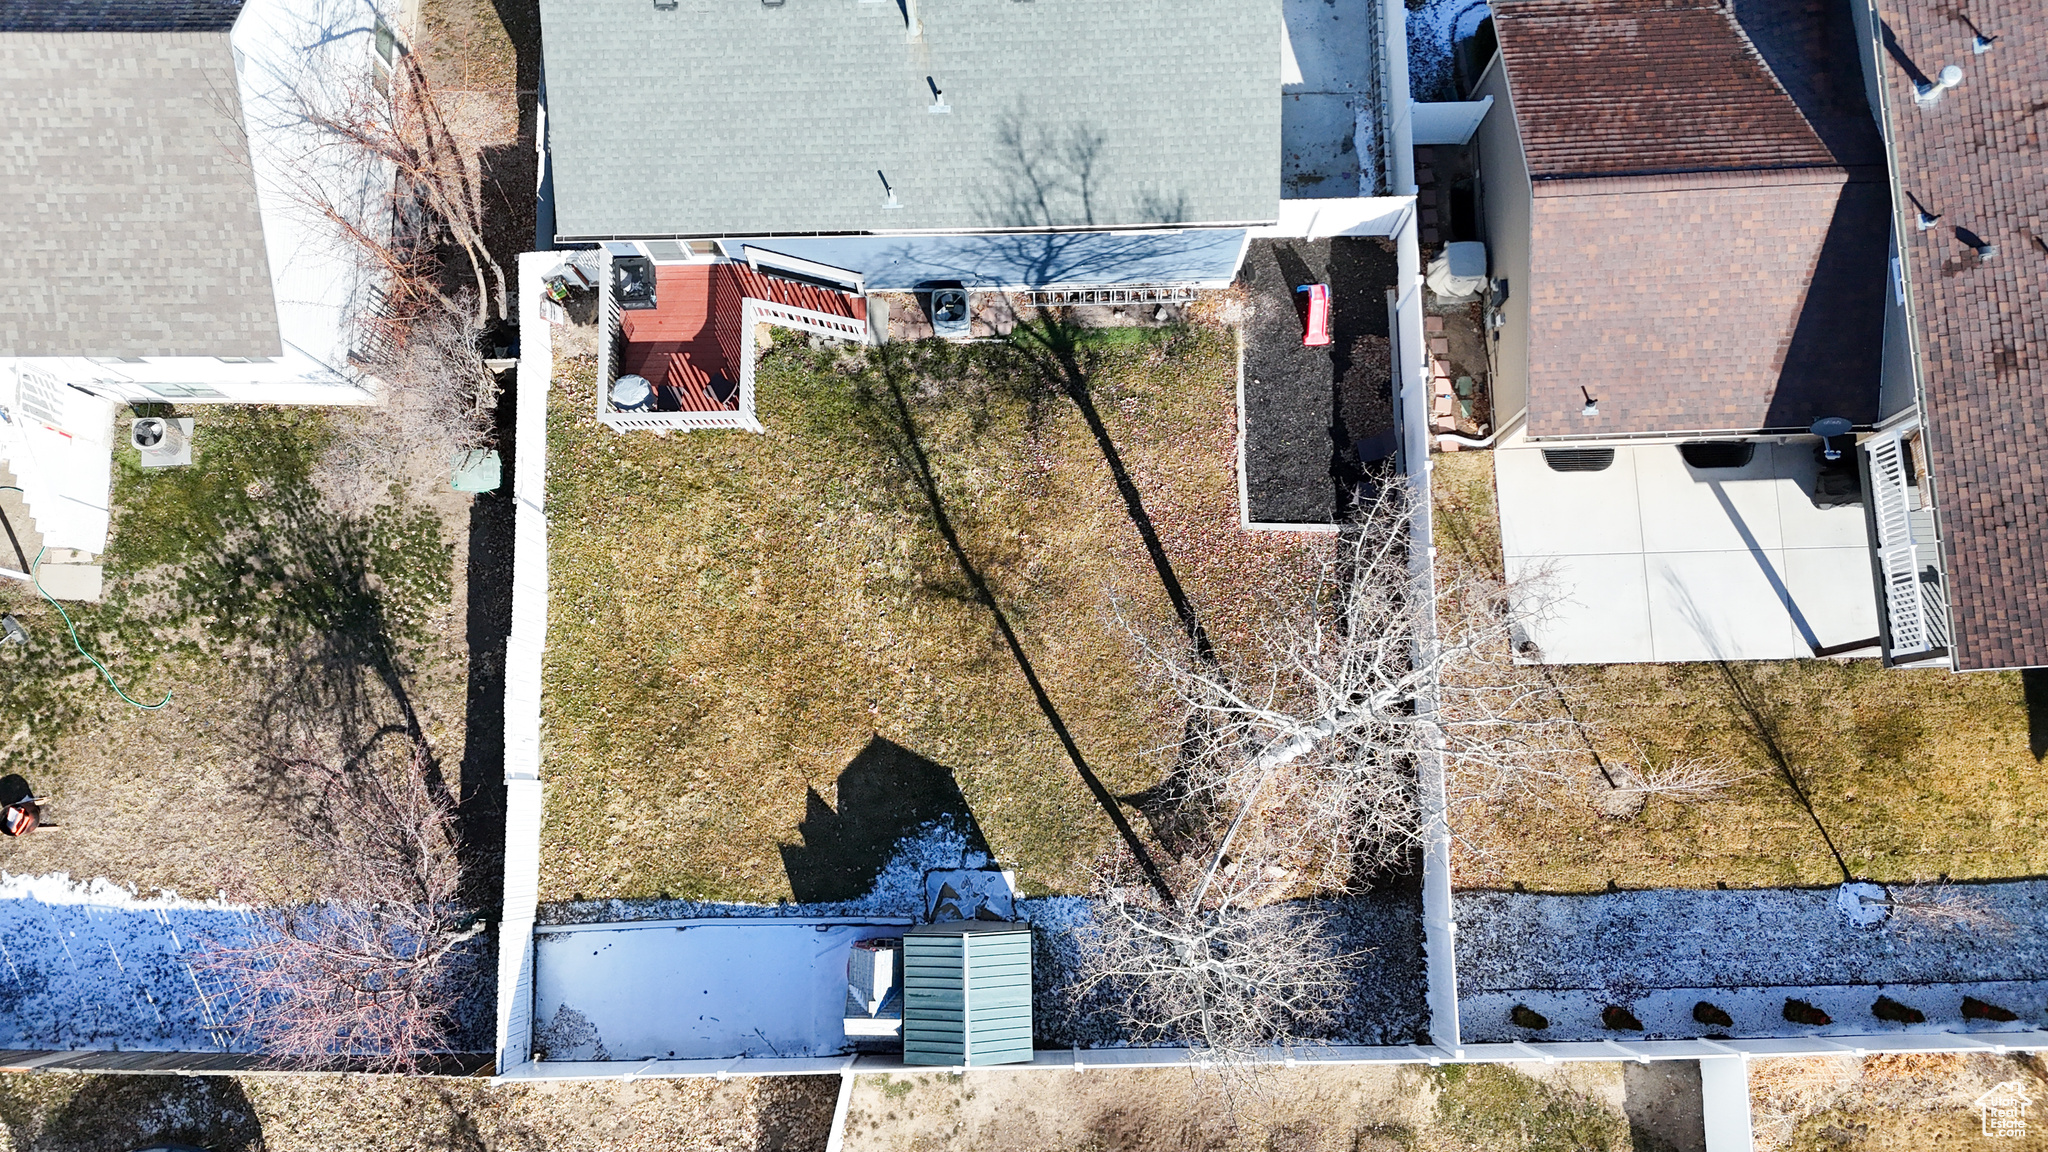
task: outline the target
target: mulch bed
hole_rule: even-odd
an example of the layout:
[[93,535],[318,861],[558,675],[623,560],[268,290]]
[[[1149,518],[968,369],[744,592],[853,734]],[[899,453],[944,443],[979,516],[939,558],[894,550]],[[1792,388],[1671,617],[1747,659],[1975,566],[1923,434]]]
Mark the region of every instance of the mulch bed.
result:
[[[1339,238],[1322,240],[1262,240],[1252,243],[1238,281],[1251,295],[1252,313],[1244,328],[1244,466],[1249,520],[1260,523],[1333,523],[1338,519],[1361,475],[1355,444],[1379,438],[1393,429],[1389,327],[1385,295],[1396,283],[1396,261],[1390,243],[1374,238]],[[1331,345],[1313,348],[1302,346],[1303,320],[1295,288],[1310,283],[1329,283],[1332,290]]]

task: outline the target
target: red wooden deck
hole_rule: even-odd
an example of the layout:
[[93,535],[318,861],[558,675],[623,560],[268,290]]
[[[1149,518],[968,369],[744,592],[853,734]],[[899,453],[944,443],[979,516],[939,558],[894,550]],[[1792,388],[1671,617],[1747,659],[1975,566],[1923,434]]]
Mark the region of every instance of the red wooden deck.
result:
[[746,354],[747,333],[741,332],[741,301],[748,297],[864,320],[866,300],[843,293],[761,275],[740,264],[666,264],[657,266],[657,309],[621,311],[624,340],[620,373],[642,375],[657,389],[657,409],[673,411],[729,411],[737,408],[740,358]]

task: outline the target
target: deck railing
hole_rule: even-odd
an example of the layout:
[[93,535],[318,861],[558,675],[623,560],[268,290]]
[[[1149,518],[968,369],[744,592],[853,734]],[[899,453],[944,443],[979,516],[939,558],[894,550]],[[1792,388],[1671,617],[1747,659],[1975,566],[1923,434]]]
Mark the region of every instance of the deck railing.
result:
[[1913,485],[1904,440],[1907,431],[1893,430],[1870,438],[1862,446],[1867,458],[1871,483],[1872,519],[1890,643],[1888,654],[1895,662],[1947,648],[1949,643],[1946,597],[1942,588],[1937,551],[1930,518],[1917,506],[1917,486]]
[[617,304],[610,287],[609,255],[604,260],[605,287],[599,292],[604,311],[602,332],[607,350],[597,398],[599,420],[616,431],[667,430],[696,431],[723,430],[766,431],[755,416],[755,333],[759,324],[765,323],[862,344],[874,342],[869,321],[750,297],[740,300],[738,334],[720,331],[721,343],[731,343],[727,353],[737,359],[740,369],[736,409],[720,411],[624,412],[611,410],[608,397],[620,363],[624,339]]

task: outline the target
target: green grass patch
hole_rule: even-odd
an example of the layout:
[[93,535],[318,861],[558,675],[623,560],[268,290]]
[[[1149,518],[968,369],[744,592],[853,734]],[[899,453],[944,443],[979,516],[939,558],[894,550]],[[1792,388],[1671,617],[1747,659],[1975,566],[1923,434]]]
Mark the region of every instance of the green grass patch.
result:
[[1530,1152],[1624,1152],[1631,1147],[1630,1125],[1622,1114],[1599,1101],[1570,1089],[1541,1082],[1503,1065],[1446,1065],[1428,1070],[1436,1093],[1433,1144],[1450,1143],[1470,1148],[1512,1148]]
[[[112,499],[115,514],[103,563],[107,582],[102,603],[64,605],[81,641],[135,698],[154,702],[166,689],[256,648],[267,654],[316,641],[327,656],[384,651],[400,656],[422,638],[420,625],[435,604],[445,604],[451,591],[451,551],[434,516],[394,488],[389,501],[367,516],[338,516],[322,506],[312,475],[325,435],[326,417],[317,410],[211,406],[200,413],[191,467],[143,470],[133,449],[122,445],[115,453]],[[23,772],[50,765],[58,740],[106,707],[124,707],[73,642],[58,611],[24,585],[0,588],[0,606],[21,616],[35,637],[29,646],[0,648],[0,710],[14,722],[0,750],[0,771]]]

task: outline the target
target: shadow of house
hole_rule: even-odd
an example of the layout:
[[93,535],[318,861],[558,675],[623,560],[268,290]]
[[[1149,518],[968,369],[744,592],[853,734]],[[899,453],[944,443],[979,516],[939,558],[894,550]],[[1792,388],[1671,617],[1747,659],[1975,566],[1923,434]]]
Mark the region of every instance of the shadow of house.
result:
[[2029,725],[2029,751],[2038,763],[2048,756],[2048,668],[2031,668],[2022,670],[2023,697]]
[[803,845],[782,845],[781,854],[795,899],[804,903],[852,900],[867,894],[903,839],[936,822],[950,822],[972,848],[988,854],[989,848],[951,769],[878,735],[873,737],[840,774],[836,782],[836,809],[813,788],[807,793],[805,817],[798,827]]
[[61,1106],[49,1110],[40,1121],[8,1115],[5,1123],[14,1148],[119,1149],[173,1146],[202,1147],[220,1152],[243,1152],[264,1147],[261,1121],[239,1080],[226,1076],[158,1076],[104,1075],[87,1078]]

